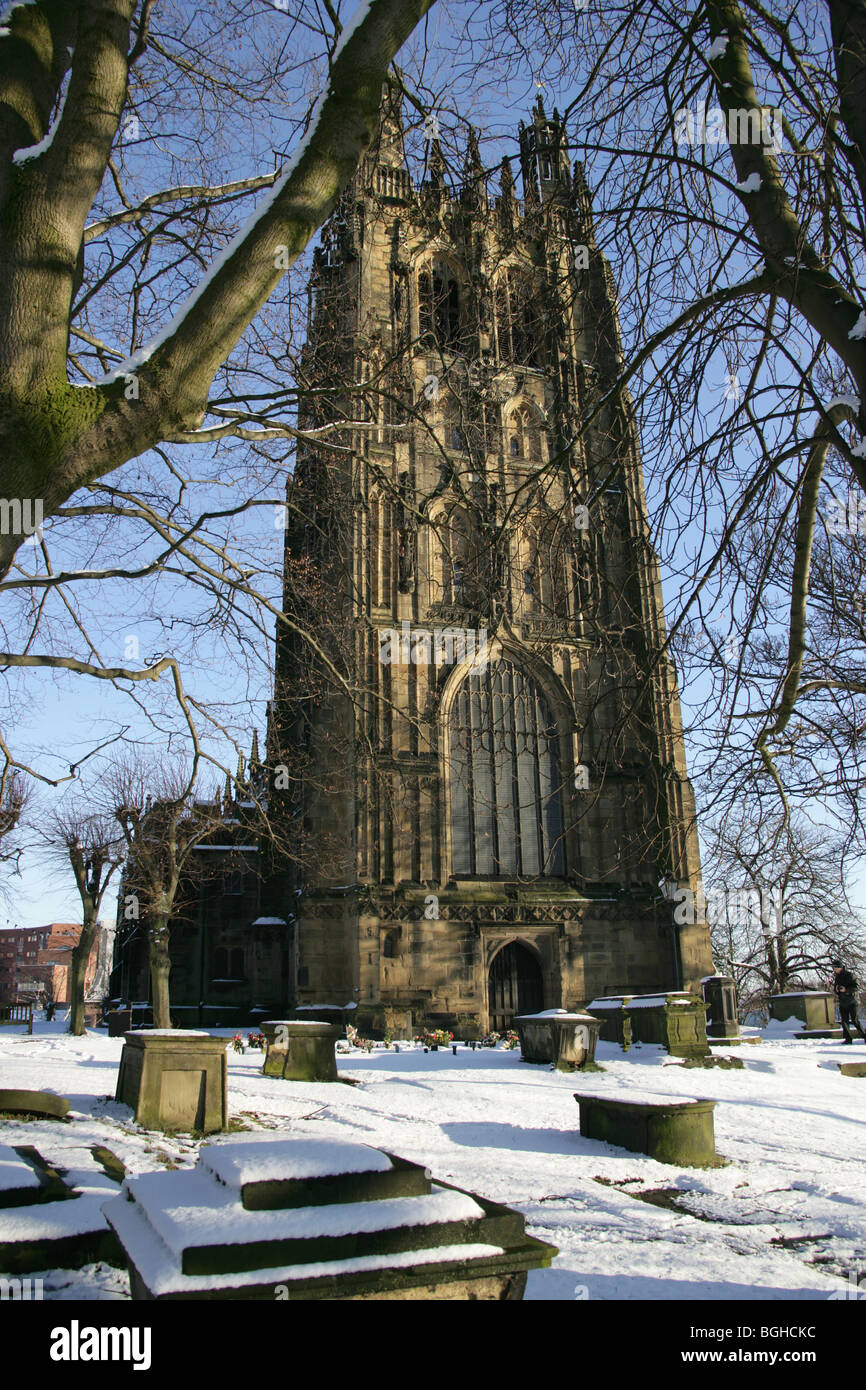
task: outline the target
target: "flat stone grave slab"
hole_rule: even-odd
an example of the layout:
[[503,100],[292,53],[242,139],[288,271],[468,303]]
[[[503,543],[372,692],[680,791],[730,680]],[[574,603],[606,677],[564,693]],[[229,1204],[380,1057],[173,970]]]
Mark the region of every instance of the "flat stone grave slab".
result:
[[[342,1299],[347,1298],[521,1298],[528,1269],[550,1264],[556,1248],[527,1236],[520,1213],[431,1179],[424,1168],[350,1141],[255,1136],[205,1149],[195,1170],[145,1174],[125,1181],[121,1196],[106,1204],[105,1213],[127,1254],[134,1298]],[[389,1174],[396,1183],[411,1182],[417,1190],[394,1197],[384,1181]],[[268,1207],[247,1206],[244,1195],[254,1202],[265,1196]],[[293,1205],[271,1205],[283,1193]],[[337,1184],[345,1183],[341,1201]]]
[[715,1101],[701,1098],[675,1097],[635,1091],[627,1099],[605,1094],[575,1093],[580,1109],[580,1132],[582,1136],[606,1142],[634,1152],[644,1153],[660,1162],[686,1167],[718,1166],[722,1162],[715,1150],[714,1127]]
[[63,1168],[45,1158],[34,1146],[0,1146],[0,1270],[4,1274],[27,1274],[50,1268],[78,1268],[98,1260],[122,1266],[124,1257],[101,1210],[106,1197],[117,1193],[119,1185],[98,1168],[86,1150],[66,1149],[67,1161],[76,1162],[77,1153],[88,1166]]
[[853,1077],[866,1077],[866,1062],[860,1063],[855,1063],[837,1063],[838,1067],[842,1075]]
[[12,1147],[0,1143],[0,1209],[32,1204],[39,1199],[42,1189],[42,1184],[33,1167]]
[[115,1099],[134,1109],[136,1121],[145,1128],[174,1132],[197,1132],[206,1134],[227,1128],[227,1040],[201,1032],[169,1029],[126,1032],[118,1076]]

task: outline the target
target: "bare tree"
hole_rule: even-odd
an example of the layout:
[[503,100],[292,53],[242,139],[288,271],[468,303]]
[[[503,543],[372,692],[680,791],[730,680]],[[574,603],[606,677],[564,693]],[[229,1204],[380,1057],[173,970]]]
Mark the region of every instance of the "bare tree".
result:
[[143,921],[148,935],[154,1023],[159,1029],[172,1027],[169,996],[171,926],[183,877],[189,871],[194,851],[223,823],[219,799],[196,799],[188,769],[178,762],[149,763],[143,753],[113,762],[104,780],[104,793],[124,841],[128,858],[124,881],[124,896],[132,899],[137,919]]
[[[8,715],[19,705],[36,668],[84,677],[120,691],[162,733],[174,712],[197,760],[234,735],[227,704],[210,699],[216,657],[249,660],[253,700],[267,681],[258,658],[279,618],[281,552],[271,516],[285,508],[286,453],[297,434],[293,416],[297,393],[286,348],[305,301],[291,272],[304,279],[303,251],[350,177],[376,123],[382,82],[396,53],[433,0],[374,0],[347,24],[334,7],[294,0],[279,7],[232,0],[213,11],[178,0],[35,0],[6,6],[0,34],[0,430],[2,434],[0,546],[4,604],[0,620],[0,665],[11,675]],[[51,783],[75,776],[91,747],[69,769],[49,754],[28,760],[0,735],[6,767],[22,766]],[[132,614],[132,629],[118,635],[105,620],[109,611]],[[160,698],[160,677],[170,680],[175,711]],[[189,692],[207,662],[211,681]],[[242,150],[246,167],[226,176]]]
[[81,803],[56,811],[49,819],[43,838],[51,860],[67,869],[71,867],[81,902],[82,928],[78,941],[71,954],[69,985],[71,1008],[69,1032],[79,1037],[85,1033],[85,976],[104,898],[113,877],[124,861],[127,851],[126,842],[115,821],[105,814],[95,813]]
[[720,967],[735,978],[743,1016],[766,1012],[768,996],[797,988],[826,987],[832,978],[830,960],[837,955],[857,970],[866,960],[866,921],[851,905],[847,883],[840,874],[841,848],[825,830],[798,817],[787,820],[778,810],[769,814],[754,802],[746,802],[738,812],[706,826],[708,872],[705,880],[714,956]]

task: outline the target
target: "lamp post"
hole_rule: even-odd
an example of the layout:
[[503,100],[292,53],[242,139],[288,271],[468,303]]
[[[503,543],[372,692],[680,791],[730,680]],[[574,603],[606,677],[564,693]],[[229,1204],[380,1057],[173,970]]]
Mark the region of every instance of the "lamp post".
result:
[[682,988],[682,979],[681,960],[677,927],[674,916],[679,884],[670,872],[666,872],[658,884],[663,900],[667,905],[671,937],[673,972],[673,988],[678,989]]

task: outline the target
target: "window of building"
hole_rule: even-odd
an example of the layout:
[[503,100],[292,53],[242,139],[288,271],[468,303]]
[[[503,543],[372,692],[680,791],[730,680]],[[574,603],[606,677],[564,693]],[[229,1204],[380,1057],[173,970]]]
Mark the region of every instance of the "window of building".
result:
[[514,458],[524,458],[539,465],[542,461],[541,432],[537,415],[530,405],[526,404],[517,407],[509,413],[506,425],[509,455]]
[[525,553],[529,562],[523,576],[530,576],[531,584],[524,583],[524,594],[533,598],[532,607],[547,617],[567,621],[571,615],[572,603],[571,597],[574,587],[574,559],[568,535],[556,518],[543,516],[534,520],[528,527]]
[[244,873],[240,870],[230,870],[223,874],[223,893],[227,896],[238,896],[243,894],[244,890]]
[[418,277],[419,318],[420,334],[430,334],[441,349],[458,350],[461,336],[461,299],[459,282],[454,271],[447,261],[435,257],[432,262],[421,268]]
[[541,356],[540,348],[543,332],[543,323],[539,309],[538,291],[529,273],[511,266],[500,275],[495,288],[496,326],[499,362],[536,367],[540,366]]
[[557,727],[547,700],[537,683],[514,662],[500,660],[468,675],[453,702],[450,719],[451,822],[453,871],[458,874],[486,876],[562,876],[564,872],[563,827]]
[[399,931],[395,929],[387,932],[384,937],[382,947],[382,951],[383,957],[392,959],[397,957],[398,953],[399,935]]
[[244,977],[244,951],[242,947],[219,947],[214,951],[213,962],[213,979],[218,980],[234,980],[241,981]]

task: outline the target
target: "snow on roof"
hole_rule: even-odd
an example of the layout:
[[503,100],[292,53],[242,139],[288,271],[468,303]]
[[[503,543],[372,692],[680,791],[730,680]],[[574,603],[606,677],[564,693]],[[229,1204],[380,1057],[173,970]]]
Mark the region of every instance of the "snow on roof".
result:
[[237,1194],[221,1184],[212,1173],[198,1170],[146,1173],[123,1182],[162,1241],[178,1257],[191,1248],[213,1245],[239,1245],[263,1241],[304,1240],[427,1225],[439,1222],[480,1219],[485,1214],[480,1205],[464,1193],[438,1188],[429,1195],[278,1210],[248,1210],[242,1207]]
[[393,1168],[392,1161],[387,1155],[372,1147],[354,1142],[313,1138],[291,1138],[278,1141],[269,1135],[254,1143],[242,1140],[208,1146],[201,1151],[200,1163],[228,1187],[236,1189],[252,1182],[304,1179],[351,1173],[386,1172]]
[[264,925],[286,925],[286,920],[280,917],[264,916],[259,916],[252,924],[253,926]]
[[116,1197],[105,1205],[105,1210],[123,1245],[133,1254],[136,1267],[149,1289],[158,1295],[176,1292],[211,1292],[219,1289],[280,1283],[400,1267],[444,1263],[489,1258],[503,1253],[502,1247],[482,1244],[455,1245],[321,1262],[209,1276],[188,1276],[166,1261],[166,1248],[134,1204]]

